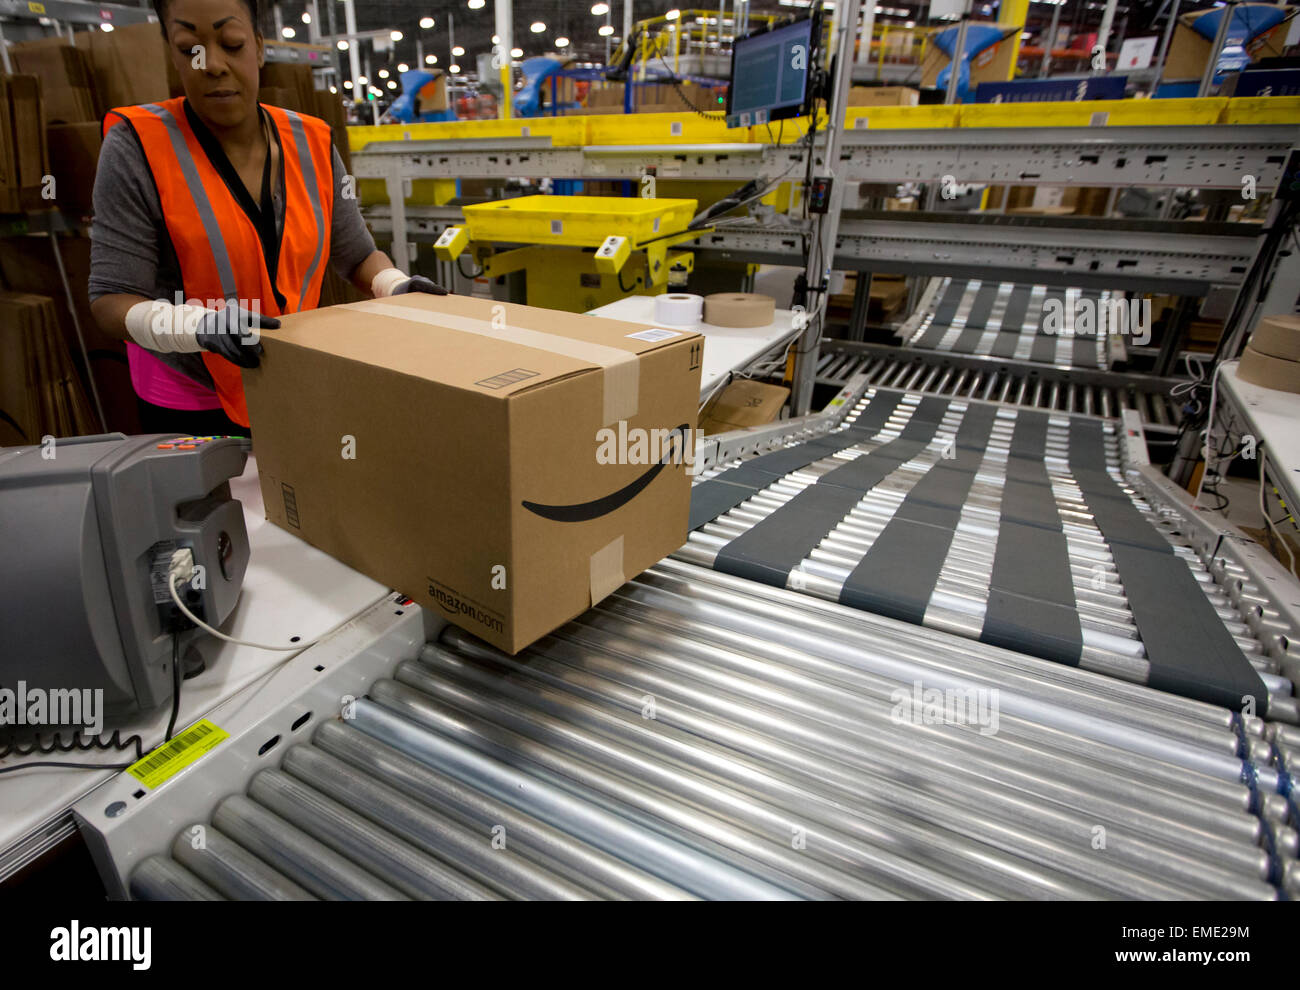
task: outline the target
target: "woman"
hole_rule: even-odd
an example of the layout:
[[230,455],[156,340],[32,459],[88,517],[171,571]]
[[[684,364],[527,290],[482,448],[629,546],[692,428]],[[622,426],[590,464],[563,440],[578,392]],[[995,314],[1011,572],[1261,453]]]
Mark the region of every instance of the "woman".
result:
[[264,61],[264,39],[257,25],[257,0],[153,0],[185,96],[154,104],[117,108],[107,113],[95,187],[89,289],[93,314],[104,331],[125,340],[144,431],[213,435],[246,434],[249,425],[239,369],[259,364],[258,329],[279,327],[275,316],[317,307],[326,261],[361,290],[378,297],[414,291],[443,294],[445,290],[426,278],[405,276],[374,244],[353,197],[345,195],[344,170],[326,123],[316,118],[258,104],[259,70]]

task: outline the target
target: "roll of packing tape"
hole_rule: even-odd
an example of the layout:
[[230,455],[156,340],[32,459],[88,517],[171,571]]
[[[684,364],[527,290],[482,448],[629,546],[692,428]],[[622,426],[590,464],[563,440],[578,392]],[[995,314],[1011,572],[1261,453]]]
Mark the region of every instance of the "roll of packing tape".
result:
[[704,322],[717,326],[740,328],[767,326],[774,321],[775,301],[771,296],[748,293],[716,293],[704,298]]
[[699,323],[703,316],[704,298],[698,295],[681,293],[667,293],[655,297],[654,312],[656,322],[678,325],[687,325]]

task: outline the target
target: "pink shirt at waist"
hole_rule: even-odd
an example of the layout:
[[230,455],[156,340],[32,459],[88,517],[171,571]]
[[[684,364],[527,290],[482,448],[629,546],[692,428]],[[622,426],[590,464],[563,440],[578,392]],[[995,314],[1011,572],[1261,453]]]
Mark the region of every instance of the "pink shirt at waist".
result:
[[129,340],[126,344],[132,384],[137,395],[149,403],[173,409],[190,410],[208,410],[222,408],[216,392],[201,385],[167,365],[152,353]]

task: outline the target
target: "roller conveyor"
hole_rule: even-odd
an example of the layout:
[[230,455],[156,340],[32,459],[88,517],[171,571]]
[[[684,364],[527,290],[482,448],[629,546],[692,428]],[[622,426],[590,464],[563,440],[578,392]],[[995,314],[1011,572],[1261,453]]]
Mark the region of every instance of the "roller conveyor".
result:
[[[1279,793],[1294,751],[1281,728],[1216,707],[669,560],[621,588],[589,612],[513,659],[451,627],[306,739],[262,769],[232,754],[208,767],[209,780],[221,779],[236,762],[248,775],[200,819],[164,803],[152,809],[176,839],[131,862],[130,890],[141,899],[676,898],[1271,898],[1299,888],[1293,806]],[[983,704],[932,719],[909,701],[927,690]]]
[[678,558],[752,580],[783,587],[1231,707],[1266,697],[1269,717],[1293,723],[1298,720],[1292,682],[1280,669],[1275,642],[1262,640],[1249,620],[1250,601],[1233,601],[1178,529],[1179,520],[1156,512],[1123,477],[1116,424],[1104,421],[875,388],[869,390],[839,431],[769,453],[713,466],[696,480],[689,540]]
[[[1076,304],[1085,300],[1094,310],[1107,312],[1114,293],[1098,290],[947,277],[934,279],[923,294],[919,308],[900,331],[904,347],[1054,365],[1060,367],[1106,370],[1109,364],[1108,349],[1109,335],[1091,327],[1075,329]],[[1054,332],[1047,332],[1054,307],[1059,314],[1061,326]]]

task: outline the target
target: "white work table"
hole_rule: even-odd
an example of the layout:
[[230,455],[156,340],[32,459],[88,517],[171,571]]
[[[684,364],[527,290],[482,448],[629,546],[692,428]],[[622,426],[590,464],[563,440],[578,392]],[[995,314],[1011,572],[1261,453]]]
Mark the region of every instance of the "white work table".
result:
[[1288,497],[1290,507],[1300,503],[1300,428],[1300,394],[1267,388],[1244,381],[1238,376],[1238,361],[1223,364],[1218,373],[1219,402],[1229,404],[1245,422],[1246,430],[1258,438],[1270,465],[1270,475]]
[[[288,644],[292,636],[301,636],[305,649],[316,637],[353,617],[388,594],[388,589],[265,520],[254,458],[250,457],[243,476],[230,482],[233,496],[242,502],[252,552],[238,604],[221,631],[252,642]],[[0,776],[0,881],[70,834],[74,827],[69,811],[73,804],[119,771],[36,767]],[[183,684],[177,732],[248,686],[257,681],[298,653],[272,652],[204,637],[199,644],[207,669]],[[138,732],[143,738],[145,754],[162,743],[170,713],[169,705],[126,724],[106,726],[106,731],[121,727],[123,738]],[[43,759],[90,763],[124,763],[134,759],[134,752],[84,752],[23,756],[12,754],[0,762],[0,767]]]
[[700,396],[706,397],[723,382],[729,372],[742,370],[793,332],[793,311],[776,309],[773,323],[763,327],[745,328],[718,327],[708,323],[672,324],[657,322],[654,315],[654,296],[632,295],[589,311],[592,315],[673,329],[699,332],[705,337]]

